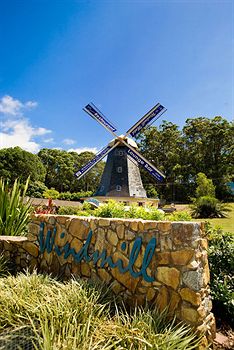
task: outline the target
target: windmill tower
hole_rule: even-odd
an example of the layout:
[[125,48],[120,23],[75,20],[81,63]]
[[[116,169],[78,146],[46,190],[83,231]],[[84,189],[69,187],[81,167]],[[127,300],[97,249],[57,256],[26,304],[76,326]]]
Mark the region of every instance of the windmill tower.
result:
[[128,204],[134,202],[144,206],[147,204],[154,206],[158,206],[158,199],[148,199],[143,185],[139,169],[139,164],[150,173],[156,180],[161,181],[163,180],[164,176],[159,170],[142,156],[137,150],[137,143],[128,136],[130,135],[134,137],[147,125],[151,122],[159,118],[166,110],[162,105],[158,103],[134,125],[127,131],[126,135],[117,136],[115,133],[116,129],[98,109],[94,104],[88,104],[84,109],[89,115],[107,129],[115,138],[104,148],[98,152],[96,156],[76,173],[77,178],[79,179],[83,176],[102,159],[107,155],[107,159],[104,171],[97,191],[93,197],[102,202],[106,202],[110,199],[114,199]]

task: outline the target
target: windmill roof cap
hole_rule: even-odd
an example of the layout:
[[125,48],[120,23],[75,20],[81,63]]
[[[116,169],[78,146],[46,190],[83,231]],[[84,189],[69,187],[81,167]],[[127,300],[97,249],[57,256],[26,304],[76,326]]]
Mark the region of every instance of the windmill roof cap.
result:
[[[126,143],[135,148],[139,148],[138,147],[135,141],[132,139],[128,137],[123,136],[125,135],[120,135],[119,138],[116,138],[110,141],[108,145],[111,146],[112,146],[118,141],[122,141],[119,139],[123,139]],[[124,146],[124,144],[121,145]]]

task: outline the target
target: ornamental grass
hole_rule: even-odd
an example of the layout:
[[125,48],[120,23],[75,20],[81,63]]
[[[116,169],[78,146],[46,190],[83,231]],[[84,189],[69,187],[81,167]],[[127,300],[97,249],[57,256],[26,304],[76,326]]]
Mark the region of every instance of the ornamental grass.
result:
[[32,207],[29,202],[25,203],[25,197],[28,186],[29,178],[24,186],[16,179],[11,189],[7,181],[0,179],[0,235],[18,236],[26,234],[27,230],[27,226],[29,222],[32,211]]
[[87,282],[78,280],[71,280],[67,283],[63,283],[49,277],[35,274],[21,274],[15,276],[0,277],[0,348],[18,349],[18,345],[23,349],[53,350],[57,349],[102,350],[122,349],[133,350],[159,349],[164,350],[194,349],[199,345],[199,340],[189,327],[182,324],[176,325],[174,321],[167,321],[166,312],[159,314],[155,310],[136,308],[129,313],[104,285],[92,285]]

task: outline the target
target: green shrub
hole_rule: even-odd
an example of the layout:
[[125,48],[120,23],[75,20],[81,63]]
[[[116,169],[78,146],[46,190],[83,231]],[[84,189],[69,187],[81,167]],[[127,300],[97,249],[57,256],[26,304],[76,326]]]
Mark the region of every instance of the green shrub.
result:
[[151,184],[147,184],[145,188],[146,188],[147,196],[149,198],[158,198],[158,193],[156,187],[155,189],[155,185]]
[[226,204],[222,203],[217,199],[214,197],[207,196],[203,196],[193,200],[193,204],[191,206],[192,212],[192,216],[196,218],[206,218],[225,217],[227,216],[227,212],[230,211],[230,210]]
[[81,210],[80,209],[79,207],[71,206],[61,206],[58,211],[58,215],[77,215],[77,212]]
[[197,185],[198,185],[196,189],[196,197],[205,197],[203,196],[215,197],[215,187],[213,184],[212,180],[207,178],[207,177],[203,172],[202,174],[201,172],[197,174],[196,181]]
[[47,189],[47,190],[43,192],[43,196],[44,198],[53,199],[57,199],[59,196],[59,192],[53,188],[49,189]]
[[43,183],[39,181],[34,181],[36,182],[30,182],[28,186],[27,193],[26,192],[27,196],[28,196],[36,198],[43,198],[43,192],[47,191],[48,190],[47,186]]
[[93,211],[93,215],[97,217],[114,218],[121,218],[125,217],[125,211],[124,204],[116,202],[117,201],[111,200],[109,202],[102,205],[101,205],[96,209]]
[[8,183],[1,179],[0,182],[0,235],[13,235],[17,236],[26,234],[28,225],[32,211],[32,207],[30,202],[25,202],[25,195],[28,187],[29,179],[27,181],[23,189],[22,190],[22,186],[18,180],[15,180],[14,184],[12,188],[9,187]]
[[69,192],[62,192],[60,193],[59,194],[58,199],[70,201],[71,199],[72,194]]
[[209,237],[210,237],[209,244],[209,248],[208,252],[209,254],[210,274],[211,278],[210,282],[211,290],[211,294],[213,301],[213,306],[215,315],[224,320],[228,320],[231,325],[234,326],[234,277],[233,273],[234,269],[234,235],[230,233],[225,233],[219,230],[210,230]]
[[125,216],[127,218],[140,218],[144,220],[162,220],[165,218],[165,214],[161,211],[155,208],[150,208],[152,207],[146,208],[140,206],[134,205],[130,206],[130,207],[128,211],[126,211]]
[[71,200],[76,201],[77,201],[81,198],[87,197],[91,197],[93,194],[93,192],[91,191],[83,191],[79,192],[73,193],[71,195]]
[[192,219],[192,218],[191,214],[187,211],[176,211],[174,212],[173,213],[173,214],[167,216],[167,219],[171,221],[191,221]]

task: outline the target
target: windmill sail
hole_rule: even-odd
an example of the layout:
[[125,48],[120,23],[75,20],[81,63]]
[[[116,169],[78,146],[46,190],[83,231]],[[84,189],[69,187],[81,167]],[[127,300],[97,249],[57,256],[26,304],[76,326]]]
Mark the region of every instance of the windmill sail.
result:
[[108,119],[104,116],[102,112],[100,112],[96,106],[94,104],[90,103],[91,104],[86,105],[84,109],[83,110],[87,113],[94,119],[102,125],[107,129],[112,132],[114,132],[117,130]]
[[109,145],[107,146],[97,153],[95,157],[91,160],[84,166],[75,173],[75,177],[76,175],[79,180],[82,177],[89,171],[100,161],[113,149],[118,145],[118,143],[112,146]]
[[129,134],[133,137],[134,137],[148,124],[157,116],[157,120],[166,110],[166,108],[162,105],[159,103],[156,105],[147,113],[136,123],[127,131],[127,135],[129,135]]
[[133,149],[128,147],[128,155],[133,158],[136,162],[151,174],[155,179],[159,181],[163,181],[164,177],[165,177],[159,170],[143,157],[140,153]]

